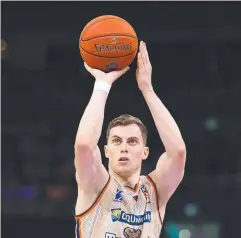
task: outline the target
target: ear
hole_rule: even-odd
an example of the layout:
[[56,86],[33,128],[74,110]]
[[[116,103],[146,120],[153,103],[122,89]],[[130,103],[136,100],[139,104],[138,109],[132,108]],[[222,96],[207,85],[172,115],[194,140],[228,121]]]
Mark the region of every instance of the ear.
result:
[[105,157],[108,158],[108,146],[106,144],[104,147]]
[[146,160],[149,154],[149,147],[145,147],[144,149],[144,153],[143,160]]

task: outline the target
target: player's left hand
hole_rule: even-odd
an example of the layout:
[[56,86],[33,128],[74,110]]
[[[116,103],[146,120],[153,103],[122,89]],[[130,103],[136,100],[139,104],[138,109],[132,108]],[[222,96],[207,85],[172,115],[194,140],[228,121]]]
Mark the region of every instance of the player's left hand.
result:
[[114,82],[124,74],[130,69],[129,66],[128,66],[121,70],[111,71],[113,72],[106,73],[100,70],[89,67],[85,61],[84,64],[84,65],[87,71],[97,80],[104,81],[110,84],[112,84]]
[[139,89],[143,92],[146,91],[153,91],[152,82],[151,83],[152,73],[152,66],[150,62],[148,53],[146,45],[142,40],[140,43],[139,51],[137,57],[137,64],[136,77]]

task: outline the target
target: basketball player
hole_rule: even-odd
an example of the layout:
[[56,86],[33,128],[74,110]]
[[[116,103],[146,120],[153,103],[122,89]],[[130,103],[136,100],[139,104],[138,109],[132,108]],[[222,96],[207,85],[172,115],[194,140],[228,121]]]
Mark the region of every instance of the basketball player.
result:
[[122,115],[110,122],[107,131],[107,143],[104,149],[105,155],[109,160],[109,171],[106,170],[101,161],[101,154],[97,144],[101,135],[105,106],[109,91],[114,81],[126,72],[129,68],[118,71],[107,73],[91,68],[85,64],[86,69],[95,77],[95,83],[92,95],[80,122],[75,141],[75,158],[76,178],[78,186],[78,196],[75,209],[76,217],[76,237],[89,238],[158,238],[160,235],[166,207],[168,201],[183,178],[186,155],[185,145],[178,127],[169,112],[155,93],[151,80],[152,68],[145,43],[141,41],[138,55],[136,77],[138,86],[151,112],[158,132],[166,150],[157,161],[156,169],[146,176],[140,176],[142,161],[147,159],[149,150],[146,145],[147,131],[143,123],[136,117],[129,115]]

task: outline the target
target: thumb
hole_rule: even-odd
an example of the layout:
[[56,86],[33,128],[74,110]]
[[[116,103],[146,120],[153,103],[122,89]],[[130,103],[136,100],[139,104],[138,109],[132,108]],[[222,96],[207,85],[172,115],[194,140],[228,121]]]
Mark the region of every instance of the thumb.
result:
[[126,68],[125,66],[125,68],[121,70],[121,73],[122,75],[126,73],[130,68],[128,65]]
[[125,67],[125,68],[121,70],[115,71],[115,75],[117,79],[118,78],[120,77],[127,72],[127,71],[131,68],[129,66]]
[[87,71],[93,75],[93,69],[89,66],[88,66],[86,62],[84,62],[84,65]]

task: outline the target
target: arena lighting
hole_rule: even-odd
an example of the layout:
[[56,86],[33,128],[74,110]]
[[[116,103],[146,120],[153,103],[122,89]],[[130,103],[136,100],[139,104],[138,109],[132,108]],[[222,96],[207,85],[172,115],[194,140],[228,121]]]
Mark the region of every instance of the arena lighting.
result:
[[219,129],[219,123],[217,118],[207,118],[204,123],[204,125],[206,129],[206,130],[210,131],[214,131],[218,129]]
[[220,237],[220,223],[216,220],[212,220],[204,219],[197,221],[193,221],[193,219],[187,220],[183,219],[185,220],[166,221],[166,223],[164,227],[165,232],[166,232],[164,237],[167,238],[188,238],[195,237],[216,238]]
[[197,215],[198,211],[198,208],[196,204],[193,204],[189,203],[191,204],[186,204],[184,207],[184,211],[185,215],[189,217],[193,217]]

